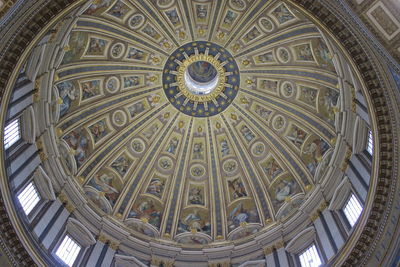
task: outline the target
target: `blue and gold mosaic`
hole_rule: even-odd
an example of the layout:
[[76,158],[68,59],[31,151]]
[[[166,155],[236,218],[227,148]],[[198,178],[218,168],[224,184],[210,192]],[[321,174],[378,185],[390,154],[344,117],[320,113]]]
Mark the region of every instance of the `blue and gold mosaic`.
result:
[[239,89],[240,79],[238,66],[230,53],[222,47],[213,43],[200,41],[188,43],[179,48],[173,52],[166,62],[163,73],[163,83],[165,95],[172,104],[172,105],[185,114],[196,117],[209,117],[218,114],[227,108],[233,101],[236,96]]

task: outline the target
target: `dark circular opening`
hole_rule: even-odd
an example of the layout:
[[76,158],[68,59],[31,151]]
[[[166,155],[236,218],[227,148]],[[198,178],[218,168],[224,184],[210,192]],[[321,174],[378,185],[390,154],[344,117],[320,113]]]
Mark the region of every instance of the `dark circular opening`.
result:
[[213,81],[217,75],[217,71],[214,66],[210,63],[205,61],[198,61],[189,65],[187,69],[190,76],[193,81],[200,83],[207,83]]

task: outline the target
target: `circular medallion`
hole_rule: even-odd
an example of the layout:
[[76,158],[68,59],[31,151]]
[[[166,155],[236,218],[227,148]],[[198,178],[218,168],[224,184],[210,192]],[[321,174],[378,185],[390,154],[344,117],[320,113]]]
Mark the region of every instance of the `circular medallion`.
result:
[[131,142],[131,146],[134,152],[139,154],[143,152],[145,149],[145,145],[144,141],[138,138],[136,138]]
[[163,156],[165,157],[161,157],[158,162],[159,166],[162,170],[171,170],[173,166],[173,162],[169,157]]
[[287,81],[286,81],[282,83],[281,87],[281,91],[283,96],[288,98],[293,96],[295,92],[295,89],[292,83]]
[[252,147],[251,151],[253,155],[253,156],[258,157],[262,156],[263,155],[265,151],[265,147],[264,143],[260,142],[256,142],[258,143],[255,143]]
[[273,31],[275,27],[273,23],[270,19],[266,17],[262,17],[259,21],[259,25],[261,26],[262,30],[264,30],[266,32],[271,32]]
[[198,164],[194,164],[190,169],[190,174],[192,178],[192,179],[197,180],[203,180],[204,176],[206,172],[205,168],[202,165]]
[[122,43],[118,43],[114,44],[111,48],[111,57],[115,59],[120,58],[123,54],[125,50],[125,45]]
[[117,111],[113,113],[112,118],[113,123],[117,126],[120,127],[124,126],[127,121],[127,117],[125,113],[121,110],[117,110]]
[[238,168],[238,164],[236,160],[231,159],[226,161],[223,164],[223,170],[227,173],[234,173]]
[[290,60],[290,54],[288,50],[285,48],[282,47],[278,48],[277,52],[278,58],[282,63],[288,63]]
[[131,29],[136,30],[140,28],[144,23],[145,21],[145,17],[141,14],[135,14],[129,19],[128,24]]
[[184,45],[173,52],[167,61],[164,68],[163,77],[164,92],[171,103],[180,111],[188,115],[198,117],[207,117],[215,115],[221,112],[227,108],[236,96],[239,89],[240,80],[238,66],[230,53],[223,48],[215,44],[208,42],[193,42]]
[[107,92],[112,93],[114,93],[119,90],[120,86],[120,81],[117,77],[113,76],[106,80],[105,89],[106,87]]

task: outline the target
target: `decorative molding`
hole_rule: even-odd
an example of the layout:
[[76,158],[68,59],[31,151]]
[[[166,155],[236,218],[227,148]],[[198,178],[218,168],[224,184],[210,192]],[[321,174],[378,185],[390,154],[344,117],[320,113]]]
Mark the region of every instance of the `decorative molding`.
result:
[[330,203],[329,208],[331,210],[338,210],[342,209],[343,205],[344,205],[351,190],[351,184],[347,176],[346,175],[341,183],[340,183],[335,191]]
[[285,248],[286,251],[293,254],[298,254],[314,241],[316,236],[316,232],[315,228],[312,226],[305,229],[294,237],[287,245]]
[[[379,144],[375,144],[375,147],[380,147],[379,154],[383,156],[386,160],[378,162],[372,177],[379,175],[379,182],[376,191],[372,190],[370,197],[372,206],[367,208],[375,211],[370,213],[359,225],[359,227],[367,226],[357,231],[350,237],[355,241],[346,243],[348,244],[356,242],[351,248],[346,246],[341,250],[342,254],[340,260],[344,266],[362,265],[366,263],[375,249],[378,240],[382,235],[391,203],[384,207],[380,204],[383,199],[393,198],[393,190],[389,189],[393,187],[398,174],[391,164],[387,164],[387,162],[394,162],[398,163],[397,157],[394,153],[395,139],[393,128],[396,124],[392,120],[390,113],[394,112],[391,99],[387,90],[385,90],[384,82],[381,77],[383,69],[379,68],[374,62],[375,58],[368,56],[368,53],[375,54],[367,47],[362,45],[362,42],[367,42],[368,34],[361,36],[359,32],[351,32],[346,21],[337,9],[327,8],[332,6],[327,1],[296,0],[295,3],[312,14],[314,18],[320,22],[341,44],[347,51],[358,70],[361,74],[370,98],[370,103],[376,115],[375,134],[379,136]],[[350,250],[350,253],[342,253],[344,249]],[[378,154],[377,159],[381,158]]]
[[96,241],[92,233],[81,223],[77,220],[71,217],[69,217],[67,222],[66,229],[67,233],[73,237],[74,239],[78,241],[79,245],[84,246],[82,247],[87,247],[96,243]]
[[55,200],[56,198],[50,178],[48,176],[41,166],[39,166],[34,173],[33,177],[35,177],[33,179],[38,190],[42,198],[46,199],[47,200]]

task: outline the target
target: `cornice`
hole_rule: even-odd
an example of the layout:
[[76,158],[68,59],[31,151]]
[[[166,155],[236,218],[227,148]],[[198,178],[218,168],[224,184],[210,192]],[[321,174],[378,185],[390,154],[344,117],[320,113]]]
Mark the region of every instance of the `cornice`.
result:
[[[353,246],[350,251],[347,258],[342,259],[343,265],[350,266],[357,264],[365,264],[376,244],[382,233],[382,227],[385,223],[388,211],[391,205],[392,188],[398,174],[396,168],[391,164],[398,162],[397,156],[396,137],[394,133],[394,123],[391,116],[393,105],[388,94],[381,89],[385,87],[380,73],[373,61],[378,60],[367,55],[372,51],[360,44],[361,40],[354,35],[337,16],[323,4],[328,1],[302,0],[295,0],[293,1],[309,12],[329,30],[345,48],[360,72],[370,96],[370,103],[373,108],[376,120],[374,123],[377,135],[376,142],[380,154],[375,155],[377,159],[382,159],[377,164],[373,177],[379,177],[376,181],[376,192],[368,197],[374,200],[368,216],[364,223],[365,227],[359,231]],[[55,17],[74,3],[81,2],[76,0],[54,0],[50,1],[36,1],[43,4],[40,9],[31,9],[28,18],[23,24],[21,20],[10,38],[1,40],[8,45],[0,52],[0,97],[2,109],[6,107],[6,102],[9,98],[10,90],[6,91],[12,81],[13,72],[21,62],[24,52],[49,23],[54,21]],[[5,206],[4,199],[9,200],[9,196],[0,195],[0,222],[2,235],[14,238],[5,238],[6,246],[14,255],[21,265],[36,266],[32,258],[18,237],[22,229],[15,229]],[[2,166],[2,189],[6,188],[7,182],[5,181],[4,166]],[[0,117],[0,126],[4,125],[4,117]],[[3,163],[3,150],[0,157]],[[14,21],[19,21],[17,16]]]

